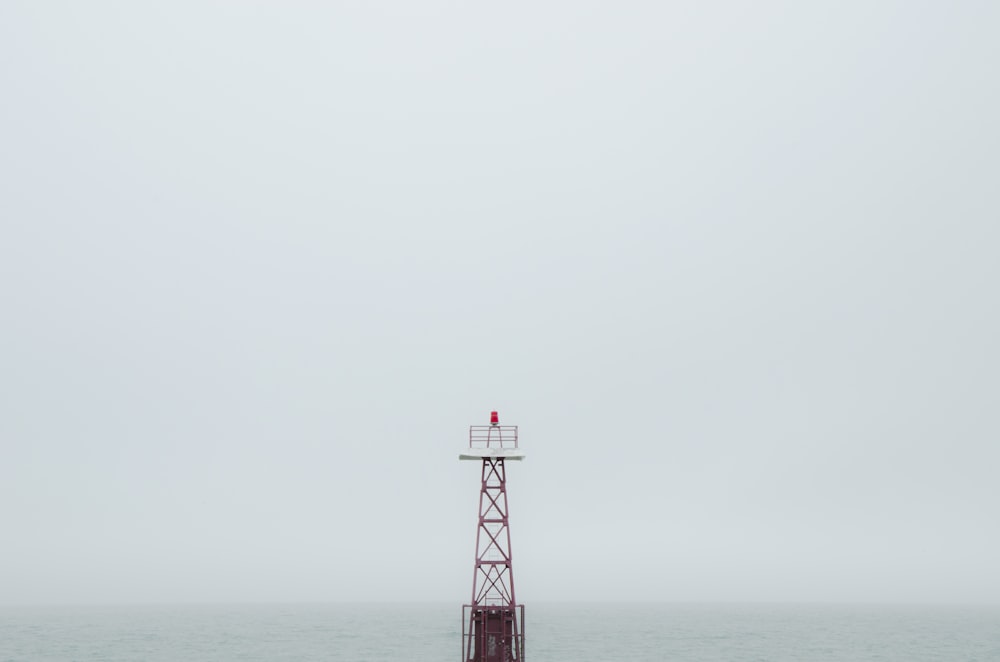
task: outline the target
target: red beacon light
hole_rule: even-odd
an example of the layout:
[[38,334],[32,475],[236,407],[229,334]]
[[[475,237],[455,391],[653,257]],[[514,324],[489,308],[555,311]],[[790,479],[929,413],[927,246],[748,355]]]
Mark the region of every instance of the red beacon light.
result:
[[490,422],[491,426],[495,426],[499,425],[499,421],[498,412],[496,411],[492,411],[491,413]]

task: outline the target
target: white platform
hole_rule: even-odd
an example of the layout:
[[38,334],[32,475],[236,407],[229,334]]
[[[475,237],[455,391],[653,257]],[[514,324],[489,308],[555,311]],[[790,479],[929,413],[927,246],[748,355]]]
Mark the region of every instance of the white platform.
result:
[[481,460],[485,458],[501,458],[513,460],[523,460],[527,454],[518,449],[502,448],[492,448],[472,449],[470,448],[463,451],[459,456],[459,460]]

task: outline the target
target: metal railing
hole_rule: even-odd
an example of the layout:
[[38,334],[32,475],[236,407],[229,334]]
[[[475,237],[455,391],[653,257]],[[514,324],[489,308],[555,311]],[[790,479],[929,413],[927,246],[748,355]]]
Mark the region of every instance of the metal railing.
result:
[[518,449],[518,426],[488,425],[486,426],[470,426],[469,439],[469,447],[473,449],[494,448]]

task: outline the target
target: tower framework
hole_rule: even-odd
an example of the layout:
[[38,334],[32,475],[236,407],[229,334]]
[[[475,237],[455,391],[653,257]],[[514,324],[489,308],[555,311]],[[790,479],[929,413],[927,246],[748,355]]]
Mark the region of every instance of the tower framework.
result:
[[490,426],[470,426],[469,449],[460,455],[460,459],[480,461],[482,468],[471,604],[463,605],[463,662],[524,662],[524,606],[516,602],[509,524],[509,514],[506,484],[506,460],[523,460],[524,454],[518,447],[518,426],[500,426],[496,412],[492,412]]

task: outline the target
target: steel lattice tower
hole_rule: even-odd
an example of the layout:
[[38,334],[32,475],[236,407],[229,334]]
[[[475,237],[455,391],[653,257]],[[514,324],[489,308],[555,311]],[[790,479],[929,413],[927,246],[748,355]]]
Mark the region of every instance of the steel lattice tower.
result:
[[460,459],[482,462],[482,475],[471,604],[463,605],[463,662],[524,662],[524,606],[517,603],[515,597],[507,496],[505,460],[522,460],[525,455],[518,448],[517,426],[500,426],[497,413],[493,411],[490,426],[470,426],[468,450],[460,454]]

